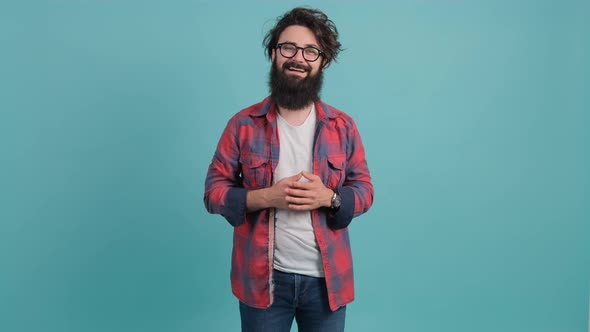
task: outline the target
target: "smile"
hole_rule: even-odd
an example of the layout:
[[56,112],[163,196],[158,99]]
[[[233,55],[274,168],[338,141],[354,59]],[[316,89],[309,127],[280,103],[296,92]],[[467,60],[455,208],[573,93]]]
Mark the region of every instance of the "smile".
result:
[[291,67],[287,68],[292,71],[294,71],[302,73],[306,72],[307,71],[301,68]]

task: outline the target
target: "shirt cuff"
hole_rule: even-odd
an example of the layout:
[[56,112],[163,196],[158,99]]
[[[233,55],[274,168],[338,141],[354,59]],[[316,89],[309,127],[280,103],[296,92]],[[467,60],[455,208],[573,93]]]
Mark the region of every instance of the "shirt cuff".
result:
[[247,190],[245,188],[235,187],[230,187],[226,195],[225,203],[221,213],[225,218],[232,226],[236,227],[240,225],[245,221],[246,201]]
[[342,187],[338,189],[338,191],[341,197],[341,204],[339,208],[335,213],[333,211],[329,216],[329,224],[332,229],[341,229],[347,227],[351,222],[353,218],[355,201],[354,196],[354,191],[349,187]]

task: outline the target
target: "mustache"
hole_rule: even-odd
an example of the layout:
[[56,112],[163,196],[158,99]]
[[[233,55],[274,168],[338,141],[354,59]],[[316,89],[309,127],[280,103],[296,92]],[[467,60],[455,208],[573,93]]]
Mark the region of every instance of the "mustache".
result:
[[307,72],[310,72],[311,70],[311,66],[307,66],[301,63],[296,62],[296,61],[291,60],[286,62],[285,62],[282,67],[283,71],[287,70],[289,68],[294,68],[303,70]]

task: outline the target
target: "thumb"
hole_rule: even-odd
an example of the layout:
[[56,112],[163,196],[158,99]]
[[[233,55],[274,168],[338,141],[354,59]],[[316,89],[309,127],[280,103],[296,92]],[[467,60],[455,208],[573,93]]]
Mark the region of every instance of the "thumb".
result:
[[316,176],[315,174],[305,171],[302,171],[300,174],[304,177],[309,180],[313,180]]
[[293,181],[297,181],[303,176],[303,172],[301,172],[299,173],[294,175],[290,177],[288,178]]

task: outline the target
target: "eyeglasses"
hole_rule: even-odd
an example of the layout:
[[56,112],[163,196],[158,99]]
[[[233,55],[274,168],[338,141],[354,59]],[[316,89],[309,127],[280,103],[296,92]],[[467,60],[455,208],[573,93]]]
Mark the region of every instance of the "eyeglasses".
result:
[[312,62],[316,61],[319,57],[325,55],[322,51],[314,47],[310,46],[302,48],[290,43],[281,43],[276,45],[276,49],[278,49],[283,57],[288,58],[292,58],[296,55],[298,50],[302,50],[303,58],[307,61]]

